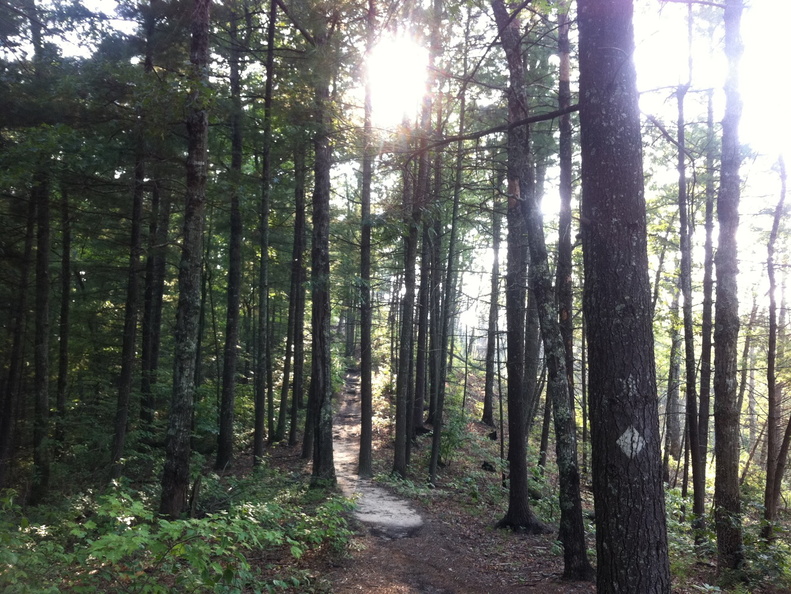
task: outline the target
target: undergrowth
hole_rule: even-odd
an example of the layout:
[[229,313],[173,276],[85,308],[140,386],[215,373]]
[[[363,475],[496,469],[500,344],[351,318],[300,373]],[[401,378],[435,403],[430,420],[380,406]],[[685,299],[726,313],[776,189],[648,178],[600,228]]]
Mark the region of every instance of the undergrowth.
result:
[[351,535],[344,517],[350,503],[338,496],[309,489],[303,480],[268,470],[248,478],[223,480],[214,474],[204,478],[202,517],[168,520],[155,515],[156,499],[149,493],[117,482],[103,494],[84,493],[60,505],[29,510],[37,516],[28,518],[11,490],[4,493],[0,502],[0,591],[8,593],[87,592],[119,592],[163,593],[175,591],[209,592],[252,592],[313,591],[315,577],[297,567],[297,561],[308,552],[325,548],[337,552],[344,549]]

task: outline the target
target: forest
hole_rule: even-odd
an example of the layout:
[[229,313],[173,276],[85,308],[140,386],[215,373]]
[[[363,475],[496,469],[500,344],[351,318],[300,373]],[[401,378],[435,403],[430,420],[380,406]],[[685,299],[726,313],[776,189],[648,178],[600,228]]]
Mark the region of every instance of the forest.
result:
[[579,582],[604,593],[791,592],[791,545],[786,468],[791,447],[787,291],[791,235],[786,225],[786,171],[781,148],[760,146],[756,129],[787,143],[787,116],[767,85],[764,112],[754,116],[744,87],[779,73],[744,67],[746,18],[768,2],[735,0],[225,0],[0,0],[0,588],[4,592],[344,592],[319,569],[359,555],[359,529],[349,515],[355,504],[339,492],[335,451],[342,400],[359,398],[355,473],[449,517],[464,513],[533,555],[553,556],[557,576],[550,593]]

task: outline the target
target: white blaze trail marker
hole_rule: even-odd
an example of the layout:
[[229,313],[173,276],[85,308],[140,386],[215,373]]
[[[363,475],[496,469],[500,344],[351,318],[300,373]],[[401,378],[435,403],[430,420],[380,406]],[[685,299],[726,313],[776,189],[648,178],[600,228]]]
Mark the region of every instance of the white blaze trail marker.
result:
[[616,443],[628,458],[633,458],[639,454],[646,444],[645,440],[633,426],[629,426],[617,440]]

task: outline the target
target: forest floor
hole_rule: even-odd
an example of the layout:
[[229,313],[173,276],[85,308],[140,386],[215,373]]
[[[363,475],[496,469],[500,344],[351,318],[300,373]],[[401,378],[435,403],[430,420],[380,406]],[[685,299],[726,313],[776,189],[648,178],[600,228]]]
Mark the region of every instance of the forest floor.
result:
[[[505,509],[493,509],[486,494],[478,492],[477,482],[469,481],[469,492],[464,492],[466,468],[460,460],[453,461],[445,467],[438,485],[431,491],[405,480],[403,488],[412,490],[407,496],[397,494],[389,484],[360,480],[356,474],[356,460],[359,447],[359,375],[349,371],[334,422],[334,445],[338,483],[345,496],[356,498],[357,508],[351,520],[355,533],[345,556],[329,555],[304,560],[321,583],[320,590],[336,593],[395,594],[462,594],[595,592],[594,583],[570,583],[562,580],[563,560],[557,549],[555,535],[539,536],[516,534],[510,531],[493,529]],[[385,474],[392,461],[392,446],[381,428],[375,428],[374,470]],[[287,467],[301,463],[298,448],[283,448],[271,450],[270,461],[273,465]],[[492,428],[470,422],[469,427],[481,435],[475,436],[485,442]],[[430,448],[430,434],[413,455],[422,459]],[[499,474],[479,470],[479,474],[490,474],[498,489],[501,482]]]
[[[439,482],[430,490],[422,478],[394,482],[386,478],[392,466],[393,446],[388,423],[374,421],[374,481],[359,480],[356,471],[360,425],[359,374],[349,371],[337,404],[334,422],[334,446],[338,484],[343,494],[358,503],[350,521],[354,534],[345,552],[306,555],[298,565],[313,577],[311,592],[346,594],[411,594],[592,593],[597,591],[593,582],[571,582],[562,580],[563,558],[555,535],[526,535],[493,528],[505,512],[501,474],[491,470],[499,454],[489,427],[470,419],[462,420],[462,442],[443,468]],[[711,564],[703,563],[687,578],[674,580],[673,594],[723,591],[708,585],[717,581]],[[310,463],[300,459],[300,446],[270,449],[269,463],[289,471],[310,472]],[[558,519],[551,475],[544,488],[546,496],[533,504],[541,509],[541,516],[551,522]],[[430,434],[419,439],[412,454],[414,468],[424,468],[430,446]],[[582,492],[586,507],[592,510],[592,495],[587,488]],[[758,592],[786,592],[769,588]]]

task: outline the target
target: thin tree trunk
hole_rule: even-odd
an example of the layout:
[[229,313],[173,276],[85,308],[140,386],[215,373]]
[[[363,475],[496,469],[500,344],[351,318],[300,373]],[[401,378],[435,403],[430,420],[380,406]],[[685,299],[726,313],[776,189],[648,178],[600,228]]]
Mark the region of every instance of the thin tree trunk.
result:
[[408,415],[412,413],[408,406],[408,391],[411,380],[410,372],[413,350],[413,320],[416,282],[415,271],[418,231],[420,223],[420,207],[415,200],[411,163],[406,163],[403,172],[403,214],[406,231],[403,237],[404,286],[405,290],[401,303],[401,312],[396,393],[395,443],[394,454],[393,473],[406,477],[407,465]]
[[175,334],[173,388],[166,445],[166,456],[162,482],[160,514],[172,518],[178,517],[186,506],[189,480],[190,436],[195,385],[194,384],[200,303],[201,264],[207,171],[208,117],[206,106],[208,99],[202,91],[208,86],[210,0],[195,0],[192,16],[191,79],[190,109],[187,115],[188,149],[186,168],[186,189],[181,260],[179,267],[179,296]]
[[430,312],[429,301],[431,286],[431,236],[431,227],[424,222],[421,243],[420,284],[417,297],[418,306],[417,342],[415,368],[415,393],[412,411],[412,418],[410,438],[414,438],[417,433],[423,430],[423,414],[426,402],[426,395],[428,387],[428,360],[429,356],[428,345]]
[[[494,427],[494,388],[497,340],[497,320],[499,313],[498,303],[499,299],[500,269],[499,262],[501,215],[498,209],[499,204],[495,196],[492,209],[492,215],[493,259],[491,277],[491,285],[488,320],[487,343],[485,366],[484,401],[482,423]],[[500,181],[497,187],[499,192]]]
[[719,567],[722,571],[740,570],[744,562],[740,493],[738,483],[740,412],[737,407],[737,345],[739,329],[738,274],[738,254],[736,237],[739,221],[740,184],[739,173],[741,149],[738,137],[738,128],[742,109],[738,86],[738,67],[742,51],[740,27],[743,0],[726,0],[724,17],[725,29],[725,52],[729,63],[725,87],[726,103],[722,126],[721,180],[717,203],[719,230],[719,244],[715,260],[717,282],[714,335],[715,365],[714,389],[715,399],[715,444],[716,470],[714,503]]
[[[527,455],[525,374],[525,314],[527,247],[525,239],[526,227],[521,204],[533,191],[532,168],[530,162],[528,128],[523,126],[510,129],[508,133],[508,155],[507,178],[508,182],[506,308],[507,338],[508,410],[509,443],[508,456],[510,471],[509,504],[505,517],[498,522],[498,526],[534,532],[546,532],[546,527],[537,520],[529,506]],[[527,105],[521,49],[520,20],[509,15],[502,0],[492,0],[491,4],[508,64],[510,74],[508,96],[509,121],[518,121],[524,117]]]
[[[441,316],[441,346],[440,377],[438,387],[438,394],[433,425],[432,448],[429,466],[430,482],[435,485],[439,460],[443,422],[445,390],[445,382],[447,374],[446,361],[446,354],[449,334],[451,330],[456,300],[456,269],[458,248],[457,242],[459,207],[462,185],[463,141],[458,141],[456,148],[456,159],[454,176],[453,197],[450,232],[448,246],[448,256]],[[462,93],[459,108],[459,134],[464,135],[466,123],[466,94]],[[440,2],[434,2],[435,22],[439,22],[441,7]],[[462,71],[465,78],[468,68],[468,55],[465,49],[463,60]],[[470,18],[466,22],[465,38],[469,37]],[[449,352],[451,362],[453,357],[453,344]]]
[[69,358],[71,295],[71,245],[72,241],[71,226],[71,215],[67,189],[65,183],[61,183],[61,237],[60,298],[60,307],[58,341],[58,370],[56,403],[58,419],[56,425],[56,439],[62,443],[65,439],[65,421],[67,406],[69,382]]
[[162,197],[159,184],[153,181],[149,231],[148,252],[146,267],[141,347],[141,420],[145,428],[149,430],[158,406],[153,387],[157,382],[164,293],[167,261],[165,256],[169,225],[171,204],[170,195]]
[[28,305],[30,293],[29,282],[30,270],[33,264],[34,243],[36,238],[36,218],[37,200],[32,196],[28,199],[24,248],[19,277],[17,293],[18,298],[14,306],[13,314],[10,319],[9,332],[12,341],[7,374],[3,379],[2,392],[2,413],[0,417],[0,490],[9,486],[9,476],[14,458],[15,440],[15,428],[21,395],[22,375],[24,362],[25,338],[29,313]]
[[35,473],[30,500],[30,504],[39,504],[48,494],[50,475],[50,449],[48,439],[50,426],[49,417],[49,377],[50,367],[49,348],[50,324],[49,320],[50,294],[49,254],[50,250],[50,193],[49,182],[43,162],[35,176],[32,196],[37,205],[36,278],[36,297],[34,351],[34,378],[35,412],[33,432],[33,457]]
[[268,325],[269,319],[269,224],[271,181],[272,109],[274,66],[274,46],[276,6],[276,0],[270,0],[269,21],[267,31],[266,80],[264,94],[264,112],[262,150],[261,195],[259,218],[260,241],[258,327],[258,348],[254,390],[255,394],[255,413],[253,447],[253,465],[260,465],[264,454],[266,411],[266,398],[268,391],[267,381],[271,367]]
[[214,469],[223,470],[231,463],[233,456],[235,393],[239,338],[240,300],[242,275],[242,240],[243,228],[240,201],[242,174],[243,146],[243,118],[241,94],[241,78],[240,71],[241,49],[238,33],[238,21],[242,18],[233,6],[230,15],[230,84],[232,111],[230,119],[231,135],[231,165],[230,169],[231,183],[229,202],[229,247],[228,274],[226,294],[226,317],[219,419],[218,446]]
[[127,277],[127,290],[122,341],[121,367],[115,419],[114,436],[111,452],[111,478],[116,479],[121,476],[123,469],[122,459],[127,435],[134,366],[136,361],[136,346],[139,300],[139,273],[142,250],[142,227],[145,174],[145,154],[143,122],[139,120],[133,186],[130,247]]
[[670,312],[670,317],[672,326],[671,333],[671,348],[669,358],[667,389],[666,418],[666,451],[676,460],[680,459],[682,453],[681,449],[682,433],[679,412],[680,405],[679,398],[680,374],[680,357],[679,352],[682,339],[678,327],[678,313],[679,291],[675,290]]
[[[372,315],[371,292],[371,191],[374,156],[373,152],[372,105],[372,89],[370,79],[366,77],[365,90],[361,195],[360,298],[360,328],[361,418],[360,447],[358,463],[358,474],[362,477],[369,477],[373,475],[372,460],[373,416],[372,373]],[[366,51],[369,55],[374,47],[377,11],[376,0],[369,0],[366,25]]]
[[[559,118],[559,159],[560,175],[559,184],[560,206],[558,226],[558,242],[556,272],[556,287],[560,330],[565,348],[565,361],[572,416],[574,412],[574,332],[572,311],[573,305],[572,222],[572,137],[571,114],[567,113]],[[570,75],[570,49],[569,36],[570,22],[569,18],[570,0],[565,0],[558,5],[558,47],[560,59],[559,72],[558,107],[562,110],[568,108],[571,104]]]
[[706,455],[701,449],[699,441],[697,387],[695,352],[695,330],[692,312],[691,231],[692,223],[689,219],[689,206],[686,185],[686,173],[684,100],[688,87],[682,84],[677,90],[678,122],[677,143],[678,149],[677,160],[679,193],[678,200],[680,235],[680,267],[679,282],[683,300],[682,311],[684,334],[686,409],[688,418],[693,491],[693,507],[692,524],[697,545],[702,542],[702,524],[705,511],[705,471]]
[[[316,122],[313,206],[312,283],[312,350],[311,401],[315,417],[312,482],[312,486],[330,486],[336,483],[333,453],[330,330],[330,275],[329,232],[332,153],[330,142],[331,123],[330,116],[330,65],[322,62],[316,66],[320,74],[314,88],[316,103]],[[322,58],[329,40],[326,21],[321,20],[319,32],[315,36],[318,55]]]
[[764,500],[764,519],[766,523],[762,534],[768,541],[774,538],[774,524],[777,520],[778,506],[782,482],[782,470],[786,462],[780,458],[780,450],[781,446],[779,433],[781,417],[782,386],[778,385],[776,371],[778,350],[777,291],[775,259],[775,246],[785,208],[784,204],[786,195],[786,172],[782,156],[779,161],[781,185],[780,197],[775,209],[773,222],[767,247],[767,271],[769,282],[769,305],[768,318],[769,328],[767,358],[767,407],[768,411],[767,430],[767,467]]
[[[304,279],[305,273],[303,259],[305,248],[305,180],[307,172],[305,161],[306,144],[300,138],[294,151],[295,188],[294,193],[295,207],[294,244],[292,256],[292,274],[295,304],[293,330],[293,388],[291,406],[291,424],[289,434],[289,445],[295,445],[297,441],[298,411],[302,403],[303,382],[304,374],[304,320],[305,298]],[[303,459],[308,456],[303,454]]]
[[712,91],[708,93],[707,142],[706,160],[705,209],[705,227],[703,295],[703,304],[701,324],[700,385],[698,424],[699,438],[699,445],[701,452],[708,453],[708,446],[710,405],[713,346],[712,342],[713,294],[714,287],[713,274],[713,266],[714,260],[713,245],[715,187],[714,181],[715,169],[714,164],[715,152]]

